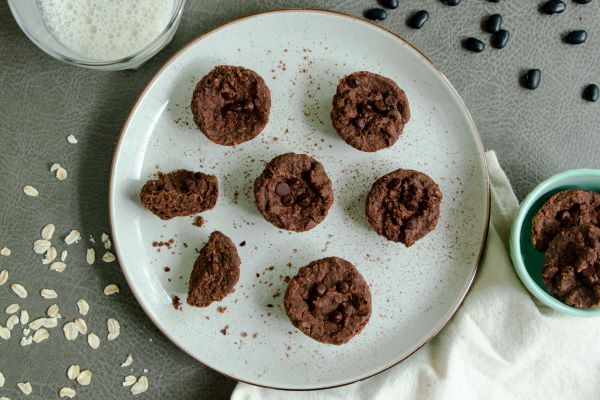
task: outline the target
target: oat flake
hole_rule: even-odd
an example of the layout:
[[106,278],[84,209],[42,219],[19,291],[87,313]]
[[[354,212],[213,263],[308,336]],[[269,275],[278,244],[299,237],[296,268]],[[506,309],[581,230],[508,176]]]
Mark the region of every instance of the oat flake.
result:
[[17,315],[12,315],[7,319],[6,324],[6,328],[10,330],[12,330],[14,327],[19,321],[19,319]]
[[32,344],[32,336],[27,336],[29,337],[25,337],[21,338],[20,343],[21,346],[23,347],[28,346]]
[[73,388],[69,387],[64,387],[59,390],[59,396],[62,398],[73,398],[76,396],[76,392]]
[[67,371],[67,376],[70,380],[74,380],[76,379],[80,372],[80,368],[78,364],[72,364],[74,365],[70,365]]
[[109,295],[115,294],[120,292],[120,291],[119,287],[115,284],[110,284],[104,288],[104,294],[108,296]]
[[3,247],[0,251],[0,255],[5,256],[7,257],[11,255],[11,250],[9,248],[5,247]]
[[130,392],[134,395],[140,394],[144,392],[148,389],[148,380],[146,376],[142,375],[143,376],[140,376],[136,383],[131,387]]
[[66,260],[68,252],[66,251],[68,250],[63,250],[61,253],[60,259],[63,263]]
[[57,298],[57,294],[55,290],[49,289],[42,289],[40,293],[41,297],[42,297],[45,299],[53,299]]
[[132,385],[137,381],[136,377],[132,375],[129,375],[125,377],[123,383],[122,381],[122,386],[124,387],[128,387]]
[[75,318],[74,322],[77,328],[78,332],[82,335],[86,335],[88,330],[86,322],[82,318],[76,317],[78,318]]
[[120,325],[119,323],[116,319],[110,318],[107,321],[107,326],[108,330],[107,341],[111,341],[115,339],[119,336],[120,332]]
[[5,308],[5,313],[9,314],[13,314],[17,312],[18,311],[20,307],[19,304],[11,304]]
[[78,140],[73,134],[69,134],[67,137],[67,139],[68,143],[73,144],[77,144],[78,142]]
[[28,196],[32,197],[36,197],[39,196],[39,193],[37,189],[32,186],[28,185],[24,185],[22,189],[24,193]]
[[5,379],[5,378],[1,371],[0,374],[0,388],[4,387]]
[[38,343],[40,343],[45,340],[49,338],[49,332],[44,328],[43,328],[36,331],[33,336],[33,342]]
[[51,271],[62,272],[66,269],[66,264],[60,261],[58,261],[52,263],[49,268]]
[[66,236],[64,240],[67,245],[71,245],[71,244],[79,242],[79,241],[81,238],[80,232],[76,230],[71,230],[69,234]]
[[111,252],[110,251],[106,251],[104,255],[102,256],[102,260],[107,263],[110,263],[115,261],[116,259],[115,255]]
[[78,374],[77,379],[76,377],[78,383],[85,386],[89,385],[91,382],[92,376],[92,372],[89,370],[83,370]]
[[126,367],[130,366],[133,362],[133,359],[132,354],[128,354],[127,358],[126,359],[120,366],[122,367]]
[[61,166],[59,165],[61,164],[55,163],[53,164],[52,164],[50,168],[50,172],[54,172],[58,170]]
[[92,248],[88,248],[86,252],[86,260],[89,265],[90,265],[94,264],[95,260],[95,250]]
[[51,242],[49,240],[41,239],[40,240],[36,240],[33,245],[33,251],[38,254],[43,254],[47,252],[51,246]]
[[57,304],[53,304],[49,307],[48,308],[46,313],[48,317],[55,318],[59,316],[59,307]]
[[46,253],[46,254],[42,261],[42,264],[45,265],[49,264],[54,261],[57,257],[57,251],[55,247],[50,247]]
[[0,271],[0,286],[4,285],[7,282],[8,278],[9,275],[7,270],[4,270]]
[[106,250],[110,250],[112,246],[112,244],[108,234],[104,233],[102,233],[102,236],[101,236],[103,244]]
[[92,333],[90,333],[87,337],[88,345],[94,350],[98,348],[100,344],[100,340],[98,336],[96,334]]
[[66,169],[61,166],[61,167],[58,168],[56,172],[56,178],[61,181],[64,181],[67,177],[68,175]]
[[17,387],[26,395],[28,395],[32,393],[32,388],[30,383],[28,382],[19,382],[18,384],[17,382]]
[[29,321],[29,315],[27,311],[28,310],[21,310],[20,318],[20,322],[22,325],[26,325]]
[[55,231],[55,225],[53,224],[46,224],[48,225],[44,226],[41,232],[41,239],[50,241]]
[[0,338],[1,338],[5,340],[9,340],[11,336],[11,333],[9,329],[5,327],[0,325]]
[[27,293],[26,289],[20,284],[18,283],[14,283],[10,285],[12,290],[18,297],[22,298],[26,298],[27,297]]
[[63,326],[63,330],[65,337],[68,341],[73,341],[77,338],[78,334],[78,330],[74,322],[69,322],[64,325]]
[[80,314],[82,315],[86,315],[88,313],[89,309],[89,304],[83,299],[79,299],[77,302],[78,309]]
[[29,335],[31,330],[29,329],[31,328],[24,328],[22,332],[24,336],[28,336]]

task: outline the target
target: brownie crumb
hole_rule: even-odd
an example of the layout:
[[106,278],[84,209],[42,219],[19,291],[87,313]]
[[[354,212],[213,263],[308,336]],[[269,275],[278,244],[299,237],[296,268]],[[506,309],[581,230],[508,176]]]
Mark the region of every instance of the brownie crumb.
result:
[[198,227],[202,227],[205,221],[203,217],[201,216],[197,216],[192,224],[193,225]]
[[256,331],[252,336],[252,338],[256,338],[258,335],[258,334]]
[[246,337],[249,335],[245,332],[241,332],[241,337]]
[[170,272],[170,270],[171,270],[169,266],[166,266],[163,268],[165,272]]
[[224,335],[227,335],[228,332],[227,332],[229,328],[229,325],[225,325],[225,327],[219,331]]
[[239,247],[242,247],[246,245],[246,241],[242,241],[239,245],[241,246]]
[[267,307],[272,308],[274,307],[273,304],[267,304]]
[[180,298],[176,295],[174,295],[172,299],[172,303],[173,307],[177,310],[182,311],[182,308]]
[[152,246],[158,248],[163,247],[167,247],[165,248],[170,249],[172,248],[174,243],[174,239],[172,238],[167,241],[154,241],[152,242]]
[[227,309],[227,307],[225,306],[218,306],[217,309],[218,312],[221,313],[225,313],[225,312]]

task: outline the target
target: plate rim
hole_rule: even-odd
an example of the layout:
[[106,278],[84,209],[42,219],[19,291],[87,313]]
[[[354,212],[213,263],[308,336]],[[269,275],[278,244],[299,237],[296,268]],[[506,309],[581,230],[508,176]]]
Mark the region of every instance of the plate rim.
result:
[[474,137],[484,169],[485,190],[487,199],[486,206],[485,226],[475,268],[469,277],[465,290],[451,310],[437,325],[430,336],[426,338],[409,353],[403,357],[373,372],[356,379],[351,379],[338,384],[300,388],[288,388],[284,386],[272,386],[240,379],[203,362],[180,345],[167,330],[163,329],[141,301],[138,293],[131,285],[132,279],[126,269],[122,268],[119,261],[119,265],[129,287],[139,305],[158,330],[175,346],[198,362],[213,371],[233,380],[256,386],[270,389],[294,391],[298,392],[330,389],[344,386],[371,378],[399,364],[409,358],[439,334],[460,308],[471,289],[485,251],[490,222],[491,194],[489,169],[480,132],[467,106],[462,97],[443,72],[422,52],[416,47],[388,28],[376,24],[365,19],[337,11],[308,8],[282,8],[247,14],[235,19],[222,23],[195,37],[169,57],[146,84],[132,106],[120,131],[111,162],[111,170],[109,178],[109,189],[108,194],[109,220],[113,244],[118,260],[121,260],[119,247],[114,228],[113,197],[116,162],[123,143],[123,139],[131,121],[142,100],[158,78],[181,54],[206,37],[220,30],[252,18],[259,18],[264,15],[295,12],[308,14],[313,13],[326,14],[335,16],[374,27],[380,31],[391,36],[395,40],[415,51],[423,60],[431,66],[439,77],[447,84],[474,131]]

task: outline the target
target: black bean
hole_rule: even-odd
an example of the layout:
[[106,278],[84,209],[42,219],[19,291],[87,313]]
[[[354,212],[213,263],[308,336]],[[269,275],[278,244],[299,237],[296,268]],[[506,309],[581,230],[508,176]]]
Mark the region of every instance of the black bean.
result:
[[493,14],[488,17],[485,22],[484,27],[485,30],[490,33],[496,33],[500,31],[502,23],[502,16],[499,14]]
[[553,15],[551,14],[556,14],[564,12],[566,8],[566,4],[562,1],[558,0],[550,0],[543,4],[541,10],[546,14]]
[[399,1],[397,0],[379,0],[380,4],[385,7],[391,9],[396,9],[398,6],[399,5]]
[[366,11],[364,14],[365,17],[371,20],[384,21],[387,17],[387,12],[384,10],[380,8],[374,8]]
[[595,84],[590,84],[583,90],[582,95],[583,98],[591,102],[597,102],[600,96],[600,91],[599,87]]
[[525,76],[524,83],[525,87],[531,90],[533,90],[537,89],[540,83],[541,77],[541,71],[538,69],[530,69]]
[[444,3],[450,6],[455,6],[459,4],[460,2],[460,0],[440,0]]
[[509,31],[502,29],[497,33],[492,36],[491,41],[491,45],[496,48],[500,49],[504,48],[507,44],[510,38],[510,34]]
[[593,0],[572,0],[576,3],[581,4],[587,4],[591,2]]
[[470,37],[465,40],[463,44],[465,48],[471,51],[478,53],[482,52],[485,49],[485,45],[482,41],[478,39],[473,37]]
[[587,38],[587,32],[584,30],[578,30],[576,31],[572,31],[567,34],[564,39],[567,43],[575,45],[581,44],[585,42]]
[[429,13],[425,10],[422,10],[418,11],[410,17],[407,21],[407,25],[415,29],[421,29],[429,19]]

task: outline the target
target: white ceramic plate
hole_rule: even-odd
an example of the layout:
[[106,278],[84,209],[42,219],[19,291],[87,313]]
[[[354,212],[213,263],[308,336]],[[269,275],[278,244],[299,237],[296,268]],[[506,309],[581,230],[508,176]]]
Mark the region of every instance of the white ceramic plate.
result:
[[[125,125],[115,155],[111,179],[110,206],[113,235],[120,262],[132,290],[148,316],[177,345],[203,363],[235,379],[271,387],[291,389],[314,389],[346,384],[373,375],[403,360],[434,336],[456,311],[472,282],[488,228],[489,196],[487,172],[478,132],[462,100],[446,79],[423,55],[390,32],[353,17],[318,11],[279,11],[247,17],[221,27],[195,40],[167,63],[145,89]],[[353,262],[370,284],[373,298],[373,314],[365,330],[344,346],[324,345],[309,338],[291,326],[281,302],[286,286],[283,278],[314,259],[336,255]],[[272,91],[271,119],[262,133],[255,139],[232,148],[213,144],[194,126],[189,106],[195,82],[218,64],[243,65],[261,74]],[[350,147],[335,133],[328,115],[338,79],[356,70],[368,70],[394,79],[408,94],[413,116],[399,141],[391,149],[366,154]],[[325,221],[308,233],[291,233],[277,229],[262,218],[253,204],[252,183],[272,157],[290,151],[311,154],[324,165],[333,183],[336,200]],[[423,171],[439,183],[444,195],[438,228],[409,249],[378,236],[367,223],[364,214],[365,197],[376,178],[400,167]],[[180,168],[203,171],[218,176],[221,193],[215,208],[203,214],[207,222],[200,228],[193,226],[191,216],[163,222],[139,205],[139,188],[159,170],[168,171]],[[242,260],[241,275],[234,294],[204,309],[186,306],[187,281],[197,252],[213,230],[221,230],[236,243]],[[151,242],[175,239],[172,250],[154,248]],[[176,311],[170,302],[173,295],[181,297],[184,311]],[[224,313],[218,312],[217,306],[228,307]]]

